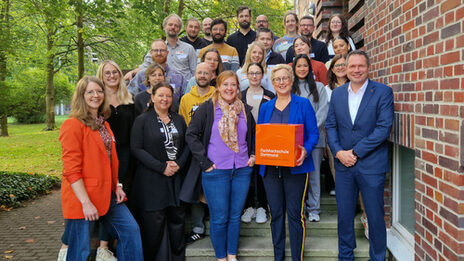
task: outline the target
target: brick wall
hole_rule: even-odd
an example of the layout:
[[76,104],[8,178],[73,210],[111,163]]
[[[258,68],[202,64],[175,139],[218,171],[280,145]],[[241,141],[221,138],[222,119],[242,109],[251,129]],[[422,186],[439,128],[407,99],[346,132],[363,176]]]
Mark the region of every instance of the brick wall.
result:
[[[464,94],[464,0],[370,0],[333,1],[319,0],[317,4],[316,18],[318,27],[316,35],[319,36],[326,30],[328,17],[335,12],[345,14],[349,20],[349,28],[357,45],[367,51],[372,60],[371,78],[387,84],[393,88],[395,95],[395,124],[391,139],[395,143],[415,150],[415,249],[415,260],[464,260]],[[387,222],[391,219],[391,185],[388,178],[385,191]],[[349,9],[343,9],[347,4]]]
[[364,15],[363,35],[365,48],[372,59],[371,77],[392,87],[395,94],[395,129],[392,140],[396,143],[415,150],[415,214],[416,220],[415,231],[415,260],[464,260],[464,151],[464,122],[464,4],[462,0],[394,1],[365,1],[362,8],[363,15],[354,13],[349,24]]

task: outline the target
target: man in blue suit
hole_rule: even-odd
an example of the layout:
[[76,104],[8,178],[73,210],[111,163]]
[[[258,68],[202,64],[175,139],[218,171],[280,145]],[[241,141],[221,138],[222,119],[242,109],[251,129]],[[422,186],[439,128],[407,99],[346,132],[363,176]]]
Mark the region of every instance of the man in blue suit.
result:
[[391,131],[393,120],[393,93],[391,88],[383,84],[368,79],[370,65],[368,56],[365,52],[357,50],[350,53],[347,58],[347,75],[351,82],[335,89],[332,94],[329,110],[325,125],[327,133],[328,144],[335,158],[335,172],[336,196],[338,216],[339,260],[354,260],[353,250],[356,246],[354,227],[354,220],[359,190],[360,190],[368,221],[370,246],[369,250],[370,260],[384,260],[386,251],[386,229],[384,217],[384,194],[385,174],[389,169],[388,144],[387,140]]

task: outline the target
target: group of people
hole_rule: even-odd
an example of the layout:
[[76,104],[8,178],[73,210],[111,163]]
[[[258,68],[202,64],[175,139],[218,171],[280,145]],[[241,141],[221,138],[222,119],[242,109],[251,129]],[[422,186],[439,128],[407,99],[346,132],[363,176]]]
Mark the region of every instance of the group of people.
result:
[[[269,211],[275,260],[285,260],[285,221],[287,215],[292,260],[304,260],[305,221],[320,222],[320,168],[326,150],[334,179],[338,212],[339,260],[353,260],[355,244],[354,223],[358,194],[362,195],[363,221],[367,227],[371,260],[383,260],[386,252],[386,236],[383,205],[383,189],[388,168],[388,138],[391,130],[393,114],[393,96],[391,88],[368,79],[369,58],[365,52],[356,50],[348,32],[346,20],[339,14],[329,19],[329,32],[325,43],[313,38],[314,20],[310,15],[299,18],[291,11],[284,15],[285,36],[279,38],[270,30],[267,16],[259,15],[255,22],[256,31],[251,29],[252,12],[248,6],[240,6],[236,12],[239,29],[226,39],[227,22],[220,18],[199,20],[192,17],[185,25],[186,36],[178,38],[183,26],[182,18],[173,13],[162,21],[167,40],[155,39],[139,67],[124,75],[118,65],[111,60],[100,63],[96,77],[86,76],[78,82],[72,101],[70,118],[63,123],[60,132],[63,156],[62,207],[66,225],[58,260],[86,260],[90,253],[89,241],[92,229],[98,222],[100,245],[97,250],[97,260],[116,260],[107,243],[115,238],[117,260],[185,260],[185,245],[205,237],[205,205],[209,209],[211,242],[218,260],[235,261],[237,257],[241,222],[267,223]],[[303,140],[295,167],[255,165],[255,126],[262,123],[303,124]],[[184,236],[186,216],[191,219],[191,233]],[[204,38],[198,36],[203,28]],[[124,203],[128,199],[130,210]]]

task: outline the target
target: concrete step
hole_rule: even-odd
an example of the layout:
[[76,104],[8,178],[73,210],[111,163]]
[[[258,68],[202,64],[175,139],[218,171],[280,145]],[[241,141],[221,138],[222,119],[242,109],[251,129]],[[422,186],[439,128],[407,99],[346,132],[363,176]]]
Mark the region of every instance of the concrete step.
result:
[[[252,260],[257,261],[274,260],[272,240],[271,237],[241,237],[239,241],[238,259],[242,261]],[[306,236],[305,245],[304,257],[313,261],[326,261],[337,260],[338,250],[338,241],[337,237],[318,237],[312,236],[307,238]],[[186,261],[215,260],[214,251],[210,238],[207,237],[188,246],[186,250]],[[357,247],[354,252],[355,256],[355,260],[367,260],[369,257],[369,245],[367,239],[358,236],[357,241]],[[286,246],[286,255],[289,259],[291,256],[289,242],[287,237]]]
[[[337,217],[336,213],[321,213],[321,222],[306,222],[306,235],[321,237],[326,237],[337,236]],[[266,223],[260,224],[253,221],[249,223],[242,222],[241,225],[240,236],[245,237],[270,237],[271,235],[270,222],[270,218]],[[355,219],[355,232],[356,236],[363,236],[364,232],[362,224],[360,220],[360,214],[358,214]],[[209,235],[209,230],[210,224],[209,220],[205,221],[206,230],[206,234]],[[288,227],[286,230],[288,237]]]

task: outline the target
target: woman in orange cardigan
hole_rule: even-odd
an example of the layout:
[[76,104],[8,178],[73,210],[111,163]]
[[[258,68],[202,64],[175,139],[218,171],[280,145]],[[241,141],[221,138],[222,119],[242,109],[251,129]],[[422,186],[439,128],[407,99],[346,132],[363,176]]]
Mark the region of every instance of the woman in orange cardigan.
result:
[[69,247],[67,253],[67,260],[86,260],[90,253],[90,229],[94,221],[99,220],[113,237],[118,239],[117,250],[118,260],[143,260],[142,249],[139,228],[131,214],[124,204],[125,194],[118,182],[118,162],[113,134],[108,123],[104,120],[110,115],[109,107],[105,98],[105,91],[103,83],[97,77],[85,77],[78,82],[72,101],[72,108],[69,119],[65,121],[61,127],[59,139],[62,145],[63,172],[62,185],[62,204],[63,214],[67,224],[68,241]]

